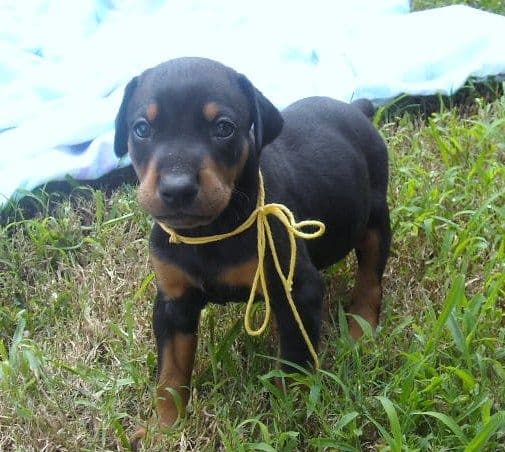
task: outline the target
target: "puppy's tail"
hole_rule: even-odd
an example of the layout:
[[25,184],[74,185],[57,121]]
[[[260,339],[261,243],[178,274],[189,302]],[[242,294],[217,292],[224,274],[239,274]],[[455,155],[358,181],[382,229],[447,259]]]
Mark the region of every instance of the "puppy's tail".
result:
[[353,101],[351,104],[361,111],[364,115],[370,119],[370,120],[373,119],[375,113],[375,109],[371,101],[367,99],[363,98]]

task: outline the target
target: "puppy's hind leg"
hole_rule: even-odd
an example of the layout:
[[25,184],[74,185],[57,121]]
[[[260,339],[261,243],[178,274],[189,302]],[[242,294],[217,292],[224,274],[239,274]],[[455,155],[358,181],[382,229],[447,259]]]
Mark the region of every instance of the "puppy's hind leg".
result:
[[[358,261],[358,267],[355,285],[352,296],[352,301],[348,311],[352,314],[359,315],[370,323],[372,327],[376,328],[378,324],[382,298],[382,278],[388,256],[391,237],[389,212],[385,201],[380,209],[376,209],[372,214],[367,229],[355,249]],[[353,339],[359,339],[364,332],[352,316],[349,320],[349,333]]]

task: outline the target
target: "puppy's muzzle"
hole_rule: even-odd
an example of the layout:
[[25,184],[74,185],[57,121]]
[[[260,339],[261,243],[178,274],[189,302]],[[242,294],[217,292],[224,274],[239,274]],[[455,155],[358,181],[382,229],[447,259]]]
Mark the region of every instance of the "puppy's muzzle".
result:
[[195,176],[182,173],[184,174],[175,174],[165,175],[160,178],[158,185],[158,189],[159,197],[170,210],[175,210],[190,206],[197,196],[199,188],[198,182]]

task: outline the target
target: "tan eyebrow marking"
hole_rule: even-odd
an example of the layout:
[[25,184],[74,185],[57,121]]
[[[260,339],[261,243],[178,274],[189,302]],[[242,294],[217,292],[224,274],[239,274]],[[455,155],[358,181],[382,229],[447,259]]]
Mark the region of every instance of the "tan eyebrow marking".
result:
[[146,113],[147,119],[151,122],[153,122],[156,118],[158,114],[158,106],[156,103],[152,103],[147,106]]
[[214,102],[207,102],[203,107],[203,114],[206,120],[210,122],[214,120],[218,114],[219,113],[219,109],[218,105]]

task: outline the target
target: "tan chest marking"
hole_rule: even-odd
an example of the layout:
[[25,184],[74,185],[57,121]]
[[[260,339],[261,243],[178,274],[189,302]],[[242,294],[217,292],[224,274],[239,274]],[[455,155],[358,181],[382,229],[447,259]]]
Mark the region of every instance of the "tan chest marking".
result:
[[[251,287],[255,276],[258,264],[258,260],[255,256],[255,258],[235,266],[227,268],[218,276],[218,282],[221,284],[234,287]],[[262,291],[261,290],[260,286],[258,286],[258,292]]]
[[151,253],[151,261],[155,271],[157,284],[159,288],[165,295],[171,299],[176,299],[181,297],[189,288],[197,286],[196,282],[185,272],[178,267],[162,260]]

